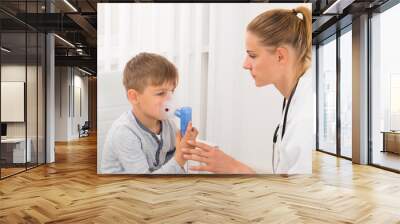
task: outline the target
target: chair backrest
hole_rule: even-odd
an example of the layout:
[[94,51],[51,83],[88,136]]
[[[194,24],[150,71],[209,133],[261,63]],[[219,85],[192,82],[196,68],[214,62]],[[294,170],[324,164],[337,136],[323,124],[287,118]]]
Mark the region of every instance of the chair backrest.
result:
[[82,128],[89,129],[90,126],[89,123],[90,125],[89,121],[85,121],[84,126],[83,124]]

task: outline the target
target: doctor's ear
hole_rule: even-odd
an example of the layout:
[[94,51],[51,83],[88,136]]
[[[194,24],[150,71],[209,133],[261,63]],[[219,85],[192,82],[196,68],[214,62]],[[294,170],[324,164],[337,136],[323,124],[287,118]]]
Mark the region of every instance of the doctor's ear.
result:
[[280,63],[286,64],[288,62],[288,58],[289,54],[288,49],[284,47],[279,47],[277,48],[276,49],[276,53],[277,61]]
[[127,97],[129,101],[130,102],[135,105],[139,103],[138,102],[139,92],[133,89],[129,89],[127,92]]

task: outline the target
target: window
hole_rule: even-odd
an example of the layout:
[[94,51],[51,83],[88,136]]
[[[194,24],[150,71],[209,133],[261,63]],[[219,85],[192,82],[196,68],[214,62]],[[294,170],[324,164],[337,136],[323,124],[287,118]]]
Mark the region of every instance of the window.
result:
[[[0,17],[4,20],[9,22],[1,24],[0,33],[0,44],[1,48],[0,67],[1,70],[0,77],[1,102],[0,107],[1,114],[6,115],[1,118],[2,134],[2,138],[0,146],[0,178],[4,178],[11,175],[18,173],[45,163],[45,60],[46,56],[45,47],[45,36],[44,34],[17,21],[12,17],[0,12]],[[21,14],[26,13],[41,13],[43,9],[44,1],[36,1],[32,2],[19,2],[17,11]],[[13,5],[13,2],[1,2],[0,6]],[[19,99],[13,102],[10,98],[15,99]],[[10,109],[12,106],[17,109]]]
[[400,131],[400,73],[396,73],[398,74],[391,74],[390,87],[390,130],[396,131]]
[[397,5],[379,14],[374,14],[371,20],[372,46],[371,53],[372,66],[371,77],[371,96],[370,103],[371,105],[370,118],[372,122],[371,127],[372,148],[371,155],[372,164],[396,170],[400,170],[400,132],[398,132],[400,128],[400,64],[398,60],[398,54],[400,47],[398,40],[400,39],[400,33],[394,28],[398,26],[398,21],[400,21],[400,5]]
[[345,157],[352,158],[352,38],[351,25],[343,33],[340,37],[340,140],[340,154]]
[[336,153],[336,41],[334,36],[331,41],[319,46],[318,51],[318,61],[319,65],[318,70],[318,113],[319,117],[318,128],[318,146],[319,150],[320,150],[332,153]]

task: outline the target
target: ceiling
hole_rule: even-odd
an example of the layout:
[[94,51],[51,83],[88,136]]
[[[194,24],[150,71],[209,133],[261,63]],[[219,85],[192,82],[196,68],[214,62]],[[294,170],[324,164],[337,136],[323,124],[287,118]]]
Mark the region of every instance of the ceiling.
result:
[[[26,41],[24,37],[25,29],[29,32],[33,31],[46,32],[54,32],[59,36],[55,38],[55,43],[56,65],[79,66],[96,74],[97,60],[97,37],[96,33],[97,27],[97,3],[137,2],[173,2],[163,0],[149,1],[90,0],[47,0],[47,5],[45,0],[1,0],[0,5],[0,22],[2,33],[2,47],[8,43],[8,48],[13,48],[15,55],[28,53],[28,59],[30,52],[34,53],[37,45],[40,50],[43,46],[32,39],[33,35],[28,36],[28,45],[27,50],[23,47]],[[249,1],[252,2],[287,3],[312,3],[313,19],[313,40],[314,44],[335,33],[337,28],[344,27],[351,23],[352,17],[368,10],[373,10],[390,0],[294,0],[290,1],[276,0],[263,1],[259,0]],[[175,2],[200,2],[196,1],[185,0],[183,1],[172,1]],[[234,0],[229,2],[250,2],[248,1]],[[217,1],[206,0],[201,2],[216,2]]]

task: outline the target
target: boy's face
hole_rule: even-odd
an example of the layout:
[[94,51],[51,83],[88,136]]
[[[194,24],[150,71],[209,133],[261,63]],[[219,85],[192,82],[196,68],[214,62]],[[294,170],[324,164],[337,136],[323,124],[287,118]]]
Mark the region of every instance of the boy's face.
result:
[[156,86],[150,85],[145,88],[142,93],[138,92],[133,89],[135,97],[130,97],[129,89],[128,94],[128,98],[135,108],[139,110],[144,114],[149,117],[156,120],[162,120],[163,118],[162,110],[164,105],[166,101],[170,99],[176,87],[171,83],[165,83],[160,86]]

